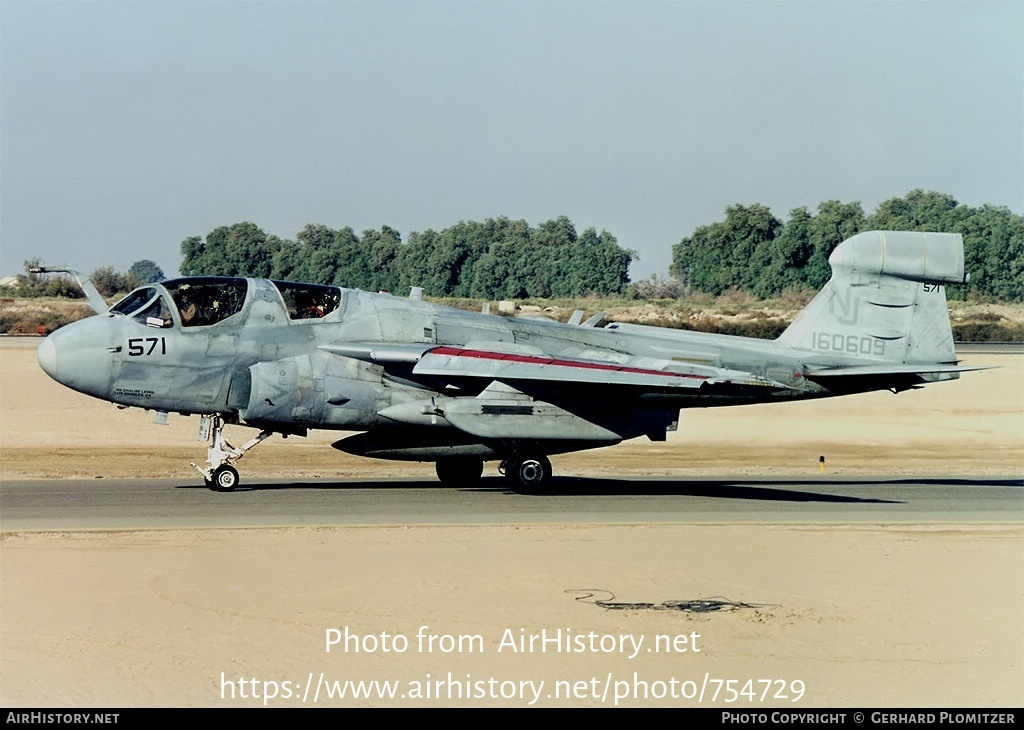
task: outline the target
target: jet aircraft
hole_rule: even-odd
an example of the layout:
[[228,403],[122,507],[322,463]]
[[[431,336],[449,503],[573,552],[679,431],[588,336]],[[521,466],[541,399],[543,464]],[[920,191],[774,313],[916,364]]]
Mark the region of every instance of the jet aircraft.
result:
[[[831,254],[832,279],[775,341],[613,322],[599,327],[603,314],[585,320],[578,310],[566,324],[544,318],[508,317],[459,310],[423,301],[417,288],[407,298],[330,286],[249,278],[188,277],[139,287],[109,309],[89,282],[79,277],[98,315],[68,325],[47,336],[38,349],[38,363],[55,380],[75,390],[116,404],[153,410],[165,422],[168,412],[200,416],[200,439],[208,442],[206,465],[194,465],[211,489],[228,492],[240,484],[235,462],[271,434],[304,435],[312,428],[356,432],[333,443],[338,450],[367,457],[435,462],[437,475],[443,483],[468,484],[481,478],[484,462],[496,460],[514,490],[535,491],[552,479],[551,455],[607,446],[641,436],[660,442],[676,429],[681,409],[828,397],[884,389],[899,392],[978,368],[957,364],[943,285],[966,282],[961,235],[948,233],[871,231],[844,240]],[[226,423],[255,427],[259,434],[236,449],[223,437]]]

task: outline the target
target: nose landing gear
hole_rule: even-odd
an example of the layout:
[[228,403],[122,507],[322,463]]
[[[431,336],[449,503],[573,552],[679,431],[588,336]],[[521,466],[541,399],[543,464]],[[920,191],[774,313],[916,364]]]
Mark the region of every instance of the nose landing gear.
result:
[[238,448],[233,447],[223,436],[224,419],[218,414],[202,416],[200,424],[199,440],[208,441],[213,438],[208,451],[207,467],[202,467],[194,463],[190,464],[203,475],[206,486],[215,491],[233,491],[240,482],[239,473],[232,463],[243,457],[246,452],[272,435],[272,431],[263,431]]

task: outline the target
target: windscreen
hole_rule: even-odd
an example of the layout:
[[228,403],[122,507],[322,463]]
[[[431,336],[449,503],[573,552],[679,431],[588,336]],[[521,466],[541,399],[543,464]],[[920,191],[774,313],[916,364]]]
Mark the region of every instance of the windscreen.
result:
[[172,326],[173,322],[170,307],[158,288],[152,287],[146,287],[133,292],[112,307],[111,312],[131,317],[140,323],[152,327],[163,328]]

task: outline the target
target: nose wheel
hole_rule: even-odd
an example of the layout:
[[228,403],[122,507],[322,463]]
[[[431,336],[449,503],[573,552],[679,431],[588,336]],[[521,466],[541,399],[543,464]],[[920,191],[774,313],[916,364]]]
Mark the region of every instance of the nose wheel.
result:
[[202,474],[207,487],[214,491],[231,492],[239,485],[240,480],[239,471],[232,465],[248,451],[272,435],[272,431],[262,431],[255,437],[238,448],[233,447],[223,436],[224,419],[219,415],[201,417],[199,440],[211,442],[208,452],[207,467],[202,467],[194,463],[190,464]]
[[213,471],[212,478],[205,480],[208,488],[215,491],[223,491],[228,492],[233,491],[239,482],[239,473],[233,466],[227,465],[222,465]]

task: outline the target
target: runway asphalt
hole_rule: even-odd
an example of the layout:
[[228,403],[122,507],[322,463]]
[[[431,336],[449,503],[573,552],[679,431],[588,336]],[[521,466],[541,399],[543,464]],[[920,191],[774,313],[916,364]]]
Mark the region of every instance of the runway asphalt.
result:
[[896,477],[864,478],[738,478],[623,479],[558,477],[543,494],[525,495],[511,492],[501,477],[486,478],[474,487],[450,488],[433,481],[403,479],[290,481],[286,480],[255,480],[230,493],[211,492],[197,479],[116,480],[112,479],[10,481],[0,487],[0,530],[108,530],[321,525],[530,524],[726,523],[787,523],[844,524],[1024,522],[1024,480],[1020,477]]

